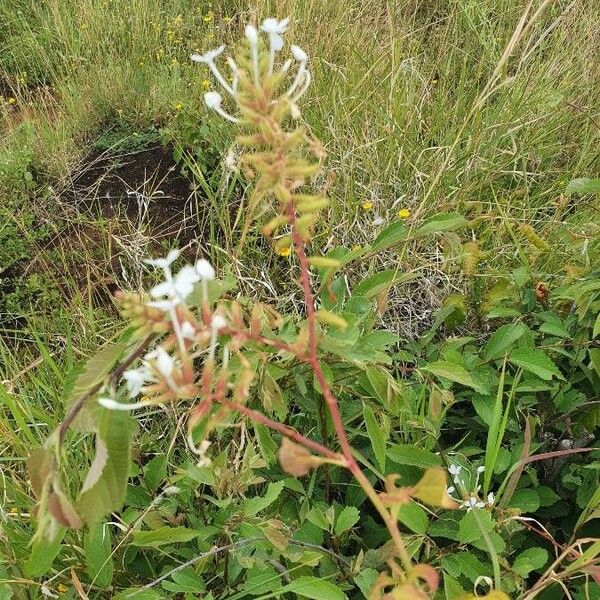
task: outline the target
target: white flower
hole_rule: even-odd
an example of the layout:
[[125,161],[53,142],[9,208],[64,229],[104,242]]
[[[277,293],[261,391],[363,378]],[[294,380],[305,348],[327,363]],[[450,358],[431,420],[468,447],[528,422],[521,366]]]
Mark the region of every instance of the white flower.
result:
[[493,492],[490,492],[487,497],[487,501],[489,506],[491,506],[493,505],[495,501],[495,497]]
[[148,259],[144,260],[145,263],[153,266],[161,268],[164,270],[169,269],[171,264],[177,259],[179,255],[179,251],[175,249],[170,250],[165,258],[152,259]]
[[227,327],[227,322],[225,318],[219,315],[214,315],[212,318],[211,323],[211,327],[214,331],[218,331],[223,328]]
[[484,472],[485,470],[485,466],[479,466],[477,469],[477,473],[480,474]]
[[199,277],[203,281],[209,281],[215,279],[216,274],[214,269],[208,260],[204,259],[199,259],[195,265],[195,269]]
[[258,39],[259,35],[257,29],[253,25],[249,24],[245,26],[245,36],[249,42],[252,47],[256,47],[258,43]]
[[303,49],[296,45],[292,45],[291,47],[291,51],[293,56],[296,61],[301,62],[305,62],[309,59],[307,54]]
[[135,403],[122,403],[118,402],[111,398],[100,397],[97,401],[100,405],[107,409],[111,410],[130,411],[145,407],[151,404],[150,402],[146,401],[142,401]]
[[385,223],[385,219],[378,215],[373,219],[372,224],[373,226],[377,226],[381,225]]
[[191,60],[195,62],[210,65],[210,63],[214,63],[214,61],[225,49],[226,45],[222,45],[217,48],[208,51],[202,55],[195,53],[190,56]]
[[463,468],[459,465],[451,464],[448,469],[448,471],[453,477],[457,477]]
[[151,360],[153,364],[160,374],[166,379],[171,379],[175,365],[175,360],[165,349],[158,345],[154,350],[146,355],[146,360]]
[[154,298],[159,298],[162,296],[166,296],[173,300],[176,299],[180,301],[184,300],[190,295],[193,290],[193,285],[199,280],[199,276],[195,269],[189,265],[185,265],[177,274],[173,279],[169,279],[153,287],[150,291],[150,295]]
[[225,45],[222,45],[217,48],[209,51],[202,55],[198,54],[192,54],[190,58],[193,61],[199,63],[206,64],[220,84],[227,92],[233,96],[235,96],[234,90],[227,82],[216,66],[215,59],[225,50]]
[[475,508],[482,508],[486,505],[482,502],[477,498],[478,497],[472,496],[470,498],[461,504],[461,508],[466,508],[467,512],[469,512]]
[[43,585],[42,583],[40,590],[42,595],[46,597],[53,598],[59,598],[59,595],[53,593],[48,586],[44,583]]
[[207,107],[210,109],[216,110],[221,107],[222,100],[222,96],[217,92],[213,91],[209,91],[204,94],[204,101]]
[[217,92],[213,91],[209,91],[204,94],[204,102],[208,108],[214,110],[220,115],[224,118],[232,122],[237,123],[240,121],[228,113],[223,109],[221,105],[222,101],[222,96]]
[[446,492],[449,496],[451,494],[455,491],[455,487],[453,486],[449,486],[448,488],[447,486]]
[[146,383],[151,378],[149,371],[144,367],[139,367],[139,368],[127,370],[123,374],[129,394],[133,398],[137,397]]
[[166,312],[173,310],[179,303],[179,301],[176,297],[171,300],[166,300],[150,301],[146,303],[146,306],[160,310]]
[[284,19],[280,21],[274,18],[266,18],[261,25],[261,30],[268,34],[271,48],[277,51],[281,49],[284,44],[282,36],[287,30],[290,18]]
[[181,325],[181,334],[184,339],[194,340],[196,336],[196,331],[192,324],[188,321],[184,321]]

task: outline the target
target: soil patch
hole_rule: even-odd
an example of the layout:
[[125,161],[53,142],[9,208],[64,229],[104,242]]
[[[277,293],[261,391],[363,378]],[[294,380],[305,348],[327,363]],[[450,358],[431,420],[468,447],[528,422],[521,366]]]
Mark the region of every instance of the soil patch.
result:
[[200,224],[203,220],[198,213],[194,193],[190,181],[181,174],[180,167],[173,161],[173,150],[171,146],[154,145],[145,149],[115,154],[105,150],[95,150],[83,161],[81,166],[72,177],[72,190],[74,203],[80,211],[90,210],[106,219],[127,218],[134,226],[144,229],[146,234],[153,239],[176,238],[180,247],[202,234]]

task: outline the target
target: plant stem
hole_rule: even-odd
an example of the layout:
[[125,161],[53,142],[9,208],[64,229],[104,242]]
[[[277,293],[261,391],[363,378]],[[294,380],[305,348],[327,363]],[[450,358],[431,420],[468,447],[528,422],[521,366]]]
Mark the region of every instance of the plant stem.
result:
[[390,533],[403,567],[406,572],[410,571],[412,567],[411,559],[398,528],[396,517],[388,510],[354,458],[342,419],[337,400],[330,388],[319,361],[318,352],[317,322],[313,294],[310,279],[308,262],[305,250],[305,242],[296,227],[296,214],[292,203],[288,203],[287,211],[290,221],[292,239],[300,267],[300,280],[303,292],[307,318],[309,340],[308,345],[308,362],[311,366],[326,402],[331,415],[336,434],[348,469],[360,485],[383,520]]

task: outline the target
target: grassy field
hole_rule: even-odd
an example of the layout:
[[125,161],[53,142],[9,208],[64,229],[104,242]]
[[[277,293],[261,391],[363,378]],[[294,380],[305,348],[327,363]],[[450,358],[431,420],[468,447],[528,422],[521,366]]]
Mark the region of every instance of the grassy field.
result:
[[[239,40],[245,25],[271,15],[292,17],[288,38],[308,51],[314,81],[303,104],[303,118],[328,154],[315,186],[332,200],[311,241],[317,252],[368,245],[389,224],[403,219],[411,232],[432,216],[456,211],[469,221],[468,231],[413,242],[354,263],[346,273],[349,287],[386,268],[416,275],[412,282],[390,289],[375,322],[398,336],[397,350],[416,347],[443,309],[454,304],[463,318],[454,333],[481,346],[497,324],[484,316],[517,272],[551,290],[597,275],[600,240],[599,195],[570,193],[571,180],[600,177],[600,32],[596,0],[329,0],[192,2],[188,0],[3,0],[0,4],[0,460],[0,581],[0,597],[27,598],[41,598],[43,580],[64,597],[78,598],[69,573],[85,562],[82,536],[74,534],[46,579],[23,575],[22,566],[32,532],[29,516],[34,504],[24,462],[61,421],[73,366],[93,355],[124,326],[112,296],[116,289],[142,290],[153,278],[141,259],[181,245],[188,260],[206,255],[219,270],[238,277],[240,292],[290,313],[302,313],[300,288],[290,281],[290,258],[278,255],[262,236],[252,233],[239,245],[251,183],[222,165],[237,132],[205,108],[201,96],[214,85],[207,69],[191,62],[188,55]],[[167,482],[185,453],[175,448],[185,409],[172,406],[167,412],[150,411],[141,419],[131,476]],[[158,483],[131,497],[113,532],[115,538],[136,524],[179,523],[174,516],[153,509]],[[127,544],[115,548],[115,590],[156,579],[162,567],[139,566],[142,577],[128,582]],[[224,575],[204,578],[215,598],[259,597],[266,590],[239,595],[237,566]],[[414,413],[395,429],[406,443],[417,442],[426,427]],[[72,453],[86,465],[92,443],[74,435]],[[246,450],[242,471],[248,480],[259,458]],[[244,452],[243,435],[228,437],[230,451]],[[166,591],[167,597],[209,597],[189,591]],[[370,438],[362,421],[352,430],[359,441]],[[89,598],[113,597],[91,582]],[[535,396],[518,410],[537,414]],[[187,514],[201,509],[190,498]],[[597,404],[597,388],[585,400]],[[335,553],[348,548],[334,539]],[[514,436],[523,436],[515,416]],[[147,471],[163,455],[167,462]],[[225,486],[214,505],[227,496]],[[453,428],[452,418],[440,428]]]

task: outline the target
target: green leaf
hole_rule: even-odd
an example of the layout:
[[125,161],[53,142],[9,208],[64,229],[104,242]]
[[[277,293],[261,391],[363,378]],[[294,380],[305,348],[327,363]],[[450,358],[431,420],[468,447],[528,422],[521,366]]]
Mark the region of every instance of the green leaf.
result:
[[96,586],[103,587],[107,587],[111,585],[113,574],[113,562],[111,554],[111,544],[110,529],[102,523],[98,523],[85,534],[83,547],[85,560],[86,570],[90,578]]
[[426,511],[414,501],[409,501],[411,502],[399,506],[397,510],[397,517],[400,522],[415,533],[423,535],[427,531],[429,524],[429,520]]
[[427,236],[432,234],[461,229],[469,224],[469,221],[464,217],[458,213],[446,213],[442,214],[436,215],[426,220],[424,224],[415,231],[412,237],[419,238]]
[[48,572],[52,566],[54,560],[61,550],[61,543],[66,529],[60,526],[59,530],[53,540],[48,540],[43,534],[35,537],[32,545],[31,552],[24,565],[23,572],[26,577],[40,577]]
[[483,349],[483,353],[485,360],[489,360],[502,357],[528,329],[523,323],[518,322],[503,325],[494,332],[485,345]]
[[459,541],[463,544],[467,544],[473,542],[482,538],[482,529],[487,533],[493,532],[494,524],[490,512],[478,508],[474,508],[463,516],[459,523]]
[[330,524],[324,511],[317,507],[313,506],[306,516],[309,521],[321,529],[329,531]]
[[171,577],[172,581],[164,581],[161,585],[162,588],[168,591],[176,593],[183,593],[187,592],[192,593],[197,593],[205,590],[205,585],[202,578],[190,568],[173,574]]
[[309,598],[315,600],[346,600],[346,596],[343,591],[333,584],[325,580],[311,576],[302,576],[281,588],[280,593],[292,592],[304,598]]
[[165,526],[154,530],[138,531],[133,534],[133,538],[132,545],[144,547],[157,547],[168,544],[187,542],[199,537],[200,532],[183,527],[171,527]]
[[346,506],[340,513],[336,521],[334,530],[336,535],[340,535],[344,532],[352,528],[360,519],[360,514],[357,508],[353,506]]
[[440,360],[420,368],[420,370],[432,373],[434,375],[465,386],[470,387],[482,393],[486,393],[487,391],[481,384],[475,381],[470,373],[463,367],[452,362]]
[[122,591],[116,595],[112,596],[112,600],[161,600],[165,597],[161,593],[156,590],[141,588],[129,588]]
[[365,404],[363,406],[363,412],[368,436],[371,442],[376,459],[382,471],[385,471],[386,457],[386,444],[387,432],[385,427],[384,427],[378,422],[372,409],[369,405]]
[[540,548],[529,548],[518,555],[513,564],[513,571],[526,578],[532,571],[542,569],[547,562],[549,557],[547,550]]
[[492,576],[492,569],[490,565],[481,563],[473,553],[469,552],[456,552],[443,558],[441,561],[444,572],[448,572],[452,577],[457,578],[464,576],[468,578],[471,582],[475,582],[480,576]]
[[281,493],[285,484],[282,480],[278,482],[270,483],[264,496],[262,497],[249,498],[244,501],[242,510],[244,515],[249,516],[254,516],[275,502]]
[[408,229],[402,221],[396,221],[382,230],[376,238],[371,246],[371,252],[380,252],[406,240],[408,237]]
[[96,454],[83,485],[77,504],[77,511],[83,520],[90,525],[96,522],[103,516],[121,508],[125,494],[129,469],[131,444],[134,428],[134,421],[126,411],[117,411],[98,408],[96,414],[100,416],[96,436]]
[[529,513],[537,511],[540,506],[540,500],[536,490],[529,488],[522,488],[515,491],[508,505],[511,508],[516,508],[520,509],[522,513]]
[[509,361],[513,364],[518,366],[532,373],[545,380],[551,380],[554,375],[560,379],[564,378],[555,364],[542,350],[529,348],[523,348],[521,349],[514,349],[509,355]]
[[600,194],[600,178],[585,178],[578,178],[570,181],[565,190],[565,194],[569,195],[574,193],[581,194]]
[[369,594],[374,585],[376,580],[377,580],[378,574],[377,570],[370,568],[366,568],[361,571],[358,575],[354,577],[354,581],[359,588],[363,596],[367,599],[369,598]]
[[371,299],[388,290],[391,286],[413,280],[417,278],[416,273],[402,273],[395,269],[388,269],[377,273],[360,282],[353,290],[353,295],[361,296],[367,299]]
[[396,463],[401,465],[414,466],[426,469],[432,467],[441,466],[442,462],[440,457],[427,450],[408,444],[396,444],[389,447],[387,451],[387,456]]

